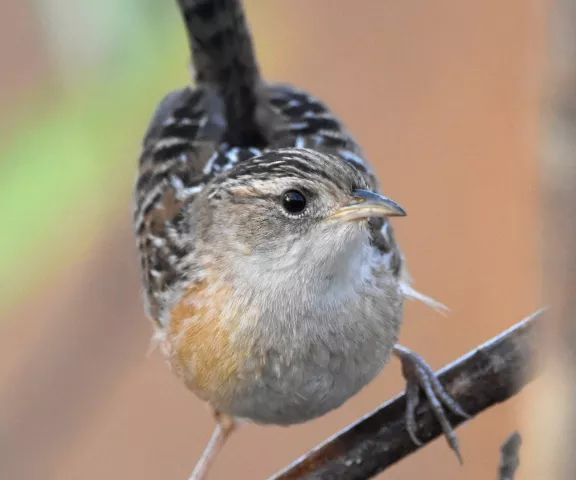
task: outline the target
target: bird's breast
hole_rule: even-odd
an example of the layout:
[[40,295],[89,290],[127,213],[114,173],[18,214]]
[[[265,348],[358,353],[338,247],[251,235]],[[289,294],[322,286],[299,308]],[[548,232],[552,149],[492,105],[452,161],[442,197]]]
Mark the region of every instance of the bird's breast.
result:
[[291,424],[303,422],[319,416],[339,406],[373,379],[385,365],[397,340],[402,313],[402,299],[395,289],[374,288],[348,301],[338,302],[330,306],[324,304],[317,310],[299,311],[295,303],[273,302],[267,306],[261,298],[247,302],[230,286],[215,287],[208,282],[200,282],[187,290],[173,310],[168,328],[169,358],[173,369],[193,392],[219,410],[237,417],[246,418],[260,423]]
[[167,334],[168,356],[172,370],[183,379],[188,388],[205,401],[223,403],[236,383],[242,369],[250,354],[249,348],[236,340],[239,332],[233,328],[233,323],[225,320],[230,316],[241,316],[241,312],[231,312],[227,301],[233,293],[230,289],[224,287],[214,288],[206,280],[195,284],[186,290],[178,303],[172,310]]

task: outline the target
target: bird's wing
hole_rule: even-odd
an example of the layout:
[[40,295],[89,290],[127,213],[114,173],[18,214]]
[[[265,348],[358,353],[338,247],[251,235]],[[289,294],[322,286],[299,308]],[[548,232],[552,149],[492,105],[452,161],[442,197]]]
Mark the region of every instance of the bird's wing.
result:
[[134,227],[136,231],[148,315],[159,322],[163,306],[169,302],[168,297],[180,283],[185,283],[192,273],[184,263],[191,247],[189,226],[185,225],[183,210],[215,175],[231,167],[238,161],[259,154],[261,150],[254,148],[232,148],[223,141],[226,130],[223,105],[217,95],[207,87],[196,88],[185,88],[171,93],[165,97],[156,110],[144,139],[139,165],[139,174],[134,193]]

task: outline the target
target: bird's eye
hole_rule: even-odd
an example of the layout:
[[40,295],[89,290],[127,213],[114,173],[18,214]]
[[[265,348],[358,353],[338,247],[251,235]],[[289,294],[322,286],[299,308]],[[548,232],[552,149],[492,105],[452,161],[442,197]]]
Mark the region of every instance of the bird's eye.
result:
[[290,190],[283,193],[282,198],[282,203],[283,207],[288,213],[293,214],[297,214],[302,212],[306,207],[307,202],[305,196],[300,191],[296,190]]

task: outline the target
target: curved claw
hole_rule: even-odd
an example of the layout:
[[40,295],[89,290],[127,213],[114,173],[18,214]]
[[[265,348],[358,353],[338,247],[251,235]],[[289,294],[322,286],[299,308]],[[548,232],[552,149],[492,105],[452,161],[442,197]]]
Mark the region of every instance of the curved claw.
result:
[[460,463],[463,463],[457,436],[446,415],[444,406],[453,413],[468,419],[469,416],[456,401],[449,394],[439,381],[433,370],[423,358],[405,347],[397,345],[394,350],[394,354],[401,360],[403,374],[407,382],[406,395],[407,400],[406,407],[406,426],[408,434],[415,444],[419,446],[421,442],[416,435],[417,426],[415,418],[415,411],[419,401],[418,392],[422,389],[436,418],[440,424],[450,447],[455,453]]
[[416,435],[417,425],[415,418],[415,412],[420,400],[419,395],[419,385],[413,382],[407,384],[406,393],[407,402],[406,403],[406,425],[407,431],[414,444],[421,447],[422,443]]

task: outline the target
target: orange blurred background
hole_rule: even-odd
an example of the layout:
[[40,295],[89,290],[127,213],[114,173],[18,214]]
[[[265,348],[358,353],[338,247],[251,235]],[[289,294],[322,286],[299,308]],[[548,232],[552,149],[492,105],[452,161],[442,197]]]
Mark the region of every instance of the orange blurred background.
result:
[[[143,314],[131,221],[131,193],[141,137],[162,94],[188,82],[186,41],[174,1],[3,0],[0,5],[0,210],[3,225],[0,242],[0,480],[186,479],[215,426],[205,406],[173,377],[159,355],[145,356],[152,328]],[[446,319],[420,304],[409,303],[401,341],[439,368],[540,307],[538,119],[545,19],[543,5],[536,1],[396,0],[392,1],[300,0],[285,1],[247,0],[246,5],[263,71],[268,79],[291,82],[321,97],[345,120],[377,168],[385,192],[405,206],[410,216],[394,223],[418,288],[452,308]],[[287,428],[245,426],[233,437],[214,467],[212,478],[264,479],[342,427],[375,408],[404,387],[399,366],[394,360],[375,382],[337,411],[309,424]],[[519,426],[518,413],[533,384],[514,399],[488,411],[458,430],[465,463],[461,468],[443,440],[439,440],[386,471],[388,480],[413,478],[472,479],[496,478],[500,444]]]

